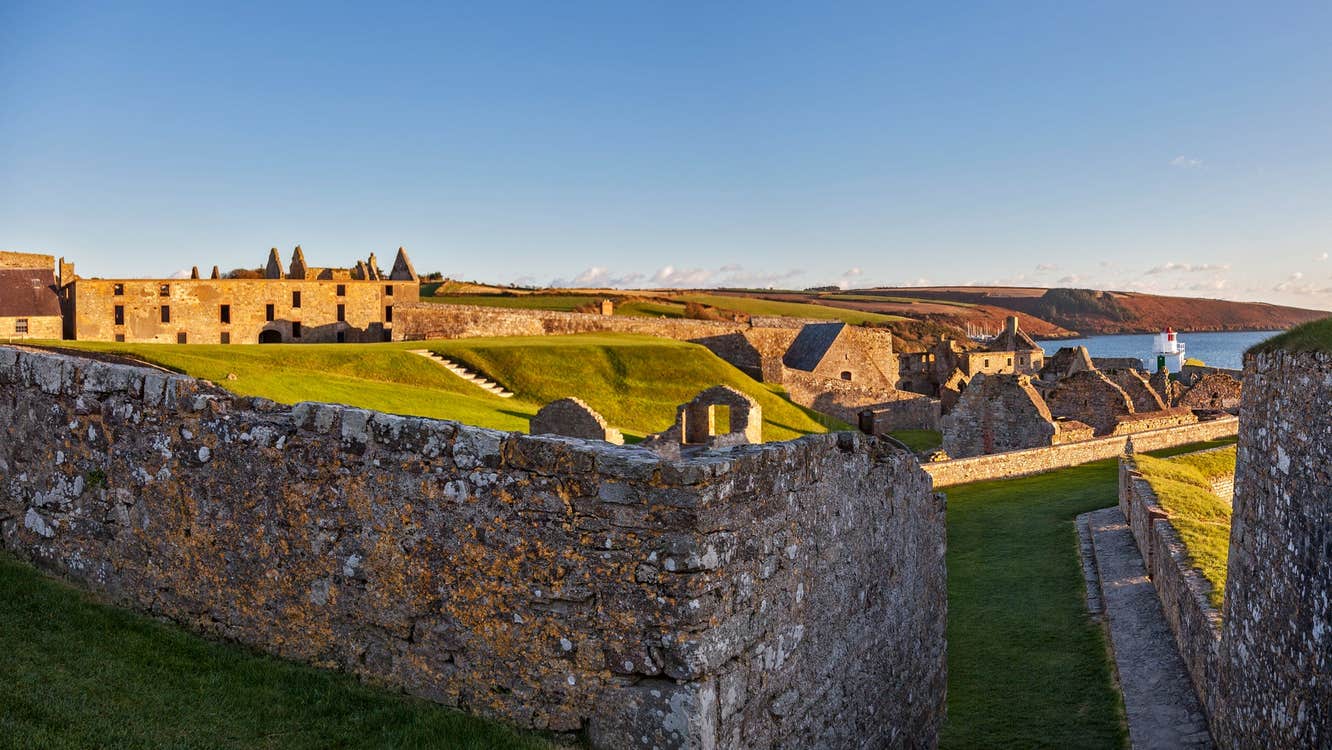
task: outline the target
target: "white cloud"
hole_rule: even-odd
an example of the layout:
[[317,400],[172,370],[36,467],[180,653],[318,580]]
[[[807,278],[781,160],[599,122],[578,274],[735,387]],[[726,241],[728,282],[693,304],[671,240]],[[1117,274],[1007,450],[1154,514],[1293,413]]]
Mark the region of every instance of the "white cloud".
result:
[[1310,296],[1332,295],[1332,287],[1319,287],[1313,283],[1304,281],[1304,274],[1300,272],[1294,272],[1286,280],[1275,285],[1271,290],[1275,292],[1295,295]]
[[1164,273],[1181,272],[1195,273],[1200,272],[1216,272],[1227,271],[1232,267],[1228,264],[1191,264],[1171,261],[1164,264],[1156,266],[1146,271],[1145,275],[1155,275]]
[[192,273],[191,269],[181,269],[173,272],[166,278],[173,279],[190,279]]
[[1325,251],[1315,258],[1318,261],[1327,261],[1329,258],[1329,252]]
[[1202,159],[1191,157],[1180,155],[1170,160],[1169,164],[1174,167],[1189,169],[1200,167],[1203,163]]
[[1058,265],[1050,263],[1041,263],[1036,265],[1035,270],[1038,272],[1046,272],[1058,270]]
[[1077,284],[1082,278],[1076,274],[1070,274],[1059,279],[1057,283],[1062,284]]

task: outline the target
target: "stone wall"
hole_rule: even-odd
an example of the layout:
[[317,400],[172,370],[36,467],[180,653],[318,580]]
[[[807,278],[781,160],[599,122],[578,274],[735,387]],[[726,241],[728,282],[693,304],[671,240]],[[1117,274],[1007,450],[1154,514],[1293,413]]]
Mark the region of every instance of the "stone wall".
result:
[[894,422],[912,427],[900,426],[892,429],[939,429],[939,400],[908,392],[869,386],[851,381],[827,379],[803,371],[785,368],[781,381],[791,401],[798,404],[841,420],[850,425],[858,425],[861,411],[870,410],[891,412]]
[[857,423],[861,430],[870,434],[882,436],[897,430],[941,430],[941,400],[913,394],[909,395],[899,391],[904,397],[874,406],[861,413],[858,418]]
[[1057,441],[1058,427],[1027,375],[981,375],[974,377],[950,412],[942,418],[943,450],[951,457],[966,457],[1050,445]]
[[55,270],[55,257],[51,255],[8,251],[0,251],[0,269],[36,269]]
[[[61,339],[63,335],[63,319],[59,316],[28,316],[0,316],[0,339]],[[26,328],[26,333],[20,331],[20,321],[24,321]]]
[[[1034,474],[1094,461],[1114,458],[1122,454],[1129,436],[1111,436],[1053,446],[927,463],[923,467],[933,478],[936,487]],[[1139,451],[1156,450],[1237,435],[1239,422],[1234,416],[1183,426],[1138,433],[1130,437]]]
[[1225,372],[1214,372],[1199,375],[1177,401],[1180,406],[1203,410],[1218,410],[1236,412],[1241,404],[1242,385],[1241,380]]
[[1118,417],[1115,421],[1111,435],[1126,435],[1195,423],[1199,420],[1191,409],[1180,407],[1142,413],[1136,413]]
[[1147,412],[1163,410],[1167,407],[1161,397],[1152,387],[1146,376],[1134,369],[1119,368],[1117,369],[1102,369],[1103,374],[1122,389],[1129,397],[1135,412]]
[[293,659],[338,667],[443,703],[541,730],[586,730],[594,747],[795,747],[934,746],[944,709],[945,645],[944,505],[910,454],[856,433],[821,435],[667,461],[647,451],[567,438],[529,436],[324,404],[283,405],[232,396],[183,375],[0,347],[0,539],[14,553],[120,603]]
[[1075,373],[1059,380],[1045,395],[1045,402],[1052,416],[1076,420],[1092,426],[1098,436],[1112,434],[1118,418],[1134,413],[1132,401],[1122,389],[1101,372],[1093,370]]
[[1224,620],[1220,689],[1230,744],[1238,746],[1291,747],[1332,747],[1332,472],[1332,355],[1325,353],[1293,353],[1277,351],[1247,358],[1244,377]]

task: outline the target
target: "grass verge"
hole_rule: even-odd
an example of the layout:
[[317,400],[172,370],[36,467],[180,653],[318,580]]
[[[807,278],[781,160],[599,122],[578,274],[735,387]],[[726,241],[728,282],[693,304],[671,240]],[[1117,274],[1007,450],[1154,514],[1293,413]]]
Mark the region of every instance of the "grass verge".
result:
[[1281,350],[1295,352],[1332,352],[1332,317],[1302,324],[1266,340],[1250,348],[1246,353],[1251,354]]
[[420,700],[362,684],[349,675],[315,669],[266,656],[234,644],[213,642],[143,616],[94,602],[90,596],[40,573],[0,551],[0,698],[0,746],[18,748],[96,748],[162,747],[181,748],[551,748],[544,740]]
[[[1117,464],[1113,459],[1029,477],[948,487],[948,714],[941,740],[943,748],[1123,748],[1127,741],[1122,716],[1122,701],[1114,684],[1103,630],[1087,616],[1074,520],[1078,514],[1117,503]],[[1163,451],[1169,455],[1230,443],[1233,439]]]

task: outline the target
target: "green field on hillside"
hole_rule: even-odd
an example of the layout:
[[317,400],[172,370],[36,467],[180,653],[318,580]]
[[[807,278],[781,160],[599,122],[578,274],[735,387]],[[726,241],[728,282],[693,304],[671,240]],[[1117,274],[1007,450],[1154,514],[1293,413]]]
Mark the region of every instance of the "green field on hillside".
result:
[[910,320],[906,317],[867,312],[807,303],[774,301],[765,299],[715,294],[685,294],[672,297],[672,299],[686,302],[690,301],[723,309],[743,312],[750,315],[795,317],[822,320],[839,320],[850,324],[887,323]]
[[11,748],[296,748],[540,748],[553,747],[546,741],[421,700],[360,684],[353,676],[308,667],[265,656],[238,645],[213,642],[153,619],[96,603],[91,596],[46,576],[0,551],[0,735],[0,747]]
[[[948,707],[941,748],[1121,748],[1127,745],[1121,699],[1114,684],[1103,629],[1088,616],[1074,520],[1079,513],[1117,505],[1118,461],[1107,460],[1029,477],[977,483],[947,488],[948,636]],[[1153,455],[1171,455],[1234,442],[1230,439],[1158,452]]]
[[844,301],[888,302],[906,304],[935,304],[969,308],[976,307],[976,304],[955,301],[871,294],[867,293],[827,293],[818,295],[820,299]]
[[1233,447],[1225,450],[1179,456],[1165,459],[1142,456],[1137,457],[1137,467],[1156,495],[1161,507],[1170,516],[1169,521],[1181,538],[1191,562],[1213,586],[1208,594],[1210,602],[1219,609],[1223,602],[1226,579],[1232,508],[1231,503],[1212,492],[1210,480],[1228,475],[1234,477],[1236,452]]
[[[98,342],[58,342],[60,347],[124,354],[211,381],[238,394],[264,397],[280,402],[327,401],[394,413],[454,420],[508,431],[527,431],[528,419],[545,403],[572,395],[584,400],[632,439],[667,428],[674,420],[676,406],[711,385],[728,384],[756,398],[763,408],[765,440],[781,440],[847,426],[790,403],[777,389],[758,383],[699,345],[629,334],[586,334],[582,335],[475,339],[385,344],[299,344],[250,346],[121,344]],[[497,382],[516,394],[512,399],[498,398],[455,376],[434,361],[410,352],[411,348],[434,350]]]

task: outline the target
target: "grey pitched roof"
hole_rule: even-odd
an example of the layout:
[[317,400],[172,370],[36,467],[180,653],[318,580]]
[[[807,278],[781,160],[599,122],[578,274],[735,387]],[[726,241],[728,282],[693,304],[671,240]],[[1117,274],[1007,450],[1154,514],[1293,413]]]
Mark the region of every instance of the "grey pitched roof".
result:
[[826,323],[808,324],[802,327],[799,333],[783,356],[783,362],[787,367],[811,372],[816,368],[832,345],[845,328],[845,322]]
[[0,269],[0,317],[23,317],[60,316],[61,312],[58,295],[55,290],[55,279],[53,271],[46,269]]
[[988,351],[996,352],[1009,351],[1032,351],[1041,349],[1026,332],[1018,330],[1015,336],[1008,331],[1001,332],[987,347]]

